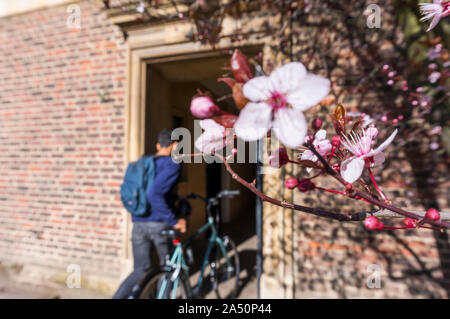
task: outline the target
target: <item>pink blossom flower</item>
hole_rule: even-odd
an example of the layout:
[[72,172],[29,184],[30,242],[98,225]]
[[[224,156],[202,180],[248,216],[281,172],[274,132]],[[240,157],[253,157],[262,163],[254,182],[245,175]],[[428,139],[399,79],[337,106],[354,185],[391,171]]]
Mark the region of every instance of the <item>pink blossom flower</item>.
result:
[[218,151],[225,147],[228,142],[232,141],[233,134],[232,129],[227,129],[223,126],[211,119],[207,119],[200,121],[201,128],[205,130],[195,142],[195,147],[203,153],[211,154]]
[[390,145],[397,134],[398,130],[395,130],[379,147],[374,150],[371,148],[373,136],[373,132],[363,130],[363,135],[353,134],[348,137],[343,135],[342,144],[344,147],[354,155],[341,163],[341,175],[347,182],[352,183],[359,179],[363,171],[366,161],[372,166],[379,166],[384,162],[385,158],[383,151]]
[[441,134],[442,130],[442,127],[441,126],[437,126],[433,128],[430,132],[431,135],[437,134]]
[[431,22],[427,30],[427,32],[434,28],[439,22],[442,17],[447,17],[450,13],[450,2],[448,1],[443,2],[442,0],[433,0],[433,3],[419,3],[420,9],[423,16],[419,21],[426,21],[431,19]]
[[441,52],[442,48],[442,44],[438,43],[440,44],[435,45],[434,47],[429,49],[427,53],[427,57],[431,60],[433,60],[437,58],[441,57],[442,53]]
[[306,120],[302,112],[318,103],[328,94],[330,87],[330,81],[322,77],[308,73],[302,63],[292,62],[278,68],[269,76],[260,76],[247,81],[243,88],[243,94],[250,101],[241,111],[234,127],[237,136],[246,141],[257,140],[265,136],[268,130],[272,128],[279,139],[284,145],[293,148],[303,144],[307,131],[307,125]]
[[[319,130],[315,135],[314,139],[313,144],[318,153],[323,156],[327,155],[331,151],[332,147],[332,145],[329,140],[326,139],[326,131],[324,130]],[[301,156],[301,160],[309,160],[315,162],[319,159],[318,158],[313,152],[309,150],[305,150],[302,154]],[[312,170],[312,168],[308,167],[306,168],[308,173]]]
[[194,97],[191,102],[190,108],[191,112],[195,117],[204,119],[205,118],[211,117],[217,114],[220,110],[218,106],[214,104],[214,103],[211,97],[207,96],[200,96],[198,97]]
[[428,78],[430,83],[432,83],[432,84],[438,81],[438,80],[441,76],[441,73],[436,71],[435,71],[431,73]]

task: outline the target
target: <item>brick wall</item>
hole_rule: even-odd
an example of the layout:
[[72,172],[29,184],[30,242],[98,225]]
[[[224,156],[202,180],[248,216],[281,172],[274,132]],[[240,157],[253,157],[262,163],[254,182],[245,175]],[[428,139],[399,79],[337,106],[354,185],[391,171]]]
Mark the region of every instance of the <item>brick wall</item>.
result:
[[117,277],[121,270],[121,262],[125,256],[125,228],[126,216],[121,207],[118,191],[123,175],[126,80],[126,49],[120,29],[110,24],[101,12],[102,1],[81,1],[80,5],[82,17],[80,30],[66,27],[67,5],[0,18],[0,263],[37,264],[59,268],[65,270],[68,264],[80,264],[82,272],[103,276]]

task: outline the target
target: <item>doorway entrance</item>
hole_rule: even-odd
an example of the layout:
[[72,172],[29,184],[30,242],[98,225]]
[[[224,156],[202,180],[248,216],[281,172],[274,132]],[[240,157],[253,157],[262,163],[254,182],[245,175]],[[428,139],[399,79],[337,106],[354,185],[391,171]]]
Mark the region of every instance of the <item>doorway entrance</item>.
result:
[[[173,129],[179,127],[183,127],[189,130],[192,137],[191,148],[194,153],[194,118],[190,112],[190,102],[197,89],[210,92],[215,98],[231,94],[231,90],[224,82],[217,82],[217,79],[227,73],[224,67],[231,56],[214,54],[213,56],[206,56],[186,58],[177,58],[154,61],[150,61],[146,64],[145,93],[145,154],[151,154],[155,152],[155,146],[158,132],[165,128]],[[256,200],[254,194],[233,180],[226,171],[224,165],[216,163],[209,164],[203,163],[183,163],[178,193],[184,195],[195,193],[208,197],[214,196],[222,189],[237,189],[241,191],[240,195],[230,199],[224,199],[221,204],[220,213],[222,217],[221,231],[231,236],[238,246],[243,272],[243,284],[250,281],[255,273],[256,243],[255,232],[255,204]],[[206,206],[203,202],[196,200],[191,202],[192,212],[188,222],[188,230],[184,237],[188,237],[205,223]],[[235,171],[247,180],[254,180],[256,167],[254,163],[232,164]],[[231,97],[218,102],[221,109],[236,114],[238,112]]]

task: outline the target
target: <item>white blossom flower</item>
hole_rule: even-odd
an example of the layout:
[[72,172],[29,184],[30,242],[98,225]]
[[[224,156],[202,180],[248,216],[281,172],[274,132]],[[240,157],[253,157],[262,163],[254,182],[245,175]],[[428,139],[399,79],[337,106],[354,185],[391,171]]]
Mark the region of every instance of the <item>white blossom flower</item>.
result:
[[385,159],[385,154],[382,152],[392,143],[398,131],[397,128],[379,147],[374,150],[371,148],[372,144],[372,141],[375,131],[363,131],[362,135],[353,133],[349,137],[345,136],[341,139],[342,145],[354,155],[341,163],[341,175],[347,182],[352,183],[359,179],[363,171],[363,170],[367,160],[371,167],[381,165]]
[[[326,131],[324,130],[319,130],[315,135],[314,139],[313,144],[318,153],[323,156],[327,155],[331,151],[332,147],[332,145],[329,140],[326,139]],[[315,162],[319,159],[318,158],[313,152],[309,150],[305,150],[302,154],[300,158],[302,160],[307,160]],[[312,168],[308,167],[306,168],[308,173],[312,170]]]
[[234,127],[237,136],[246,141],[258,140],[264,136],[271,127],[281,142],[288,147],[294,148],[303,144],[307,131],[307,122],[302,112],[318,103],[328,94],[330,87],[330,81],[322,77],[308,73],[302,63],[292,62],[278,68],[269,76],[260,76],[247,81],[243,88],[243,94],[250,101],[241,111]]
[[431,19],[431,22],[427,30],[427,32],[434,28],[439,22],[441,18],[450,15],[450,2],[448,1],[443,2],[442,0],[433,0],[433,3],[419,3],[421,14],[422,12],[423,16],[419,21],[426,21]]

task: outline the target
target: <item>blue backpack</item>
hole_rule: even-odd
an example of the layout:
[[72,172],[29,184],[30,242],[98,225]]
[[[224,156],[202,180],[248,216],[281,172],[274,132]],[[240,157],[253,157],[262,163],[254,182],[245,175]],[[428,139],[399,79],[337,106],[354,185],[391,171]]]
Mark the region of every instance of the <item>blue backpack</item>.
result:
[[142,156],[138,161],[130,163],[127,168],[124,178],[124,182],[121,186],[120,192],[121,196],[121,200],[125,208],[134,216],[141,217],[149,214],[151,209],[147,199],[147,194],[149,189],[152,184],[155,177],[155,162],[153,156]]

